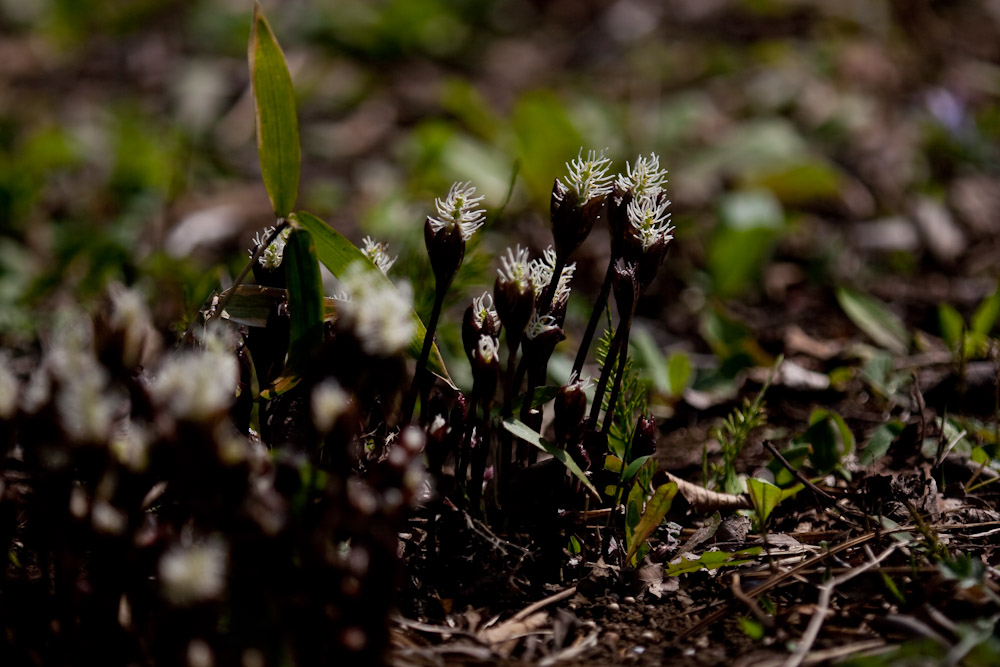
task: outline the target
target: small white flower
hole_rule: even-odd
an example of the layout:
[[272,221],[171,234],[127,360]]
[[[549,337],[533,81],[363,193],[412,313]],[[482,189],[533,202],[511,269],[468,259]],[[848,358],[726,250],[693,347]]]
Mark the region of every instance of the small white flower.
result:
[[118,424],[109,444],[109,448],[119,463],[123,465],[133,472],[142,472],[148,466],[148,455],[150,436],[146,429],[127,418]]
[[105,500],[99,500],[94,503],[91,512],[91,518],[93,526],[97,532],[113,535],[119,535],[127,528],[127,517],[125,513],[115,507]]
[[390,257],[388,253],[388,245],[381,242],[377,242],[369,236],[365,236],[363,240],[363,246],[362,251],[375,265],[386,276],[389,270],[398,257]]
[[336,380],[330,378],[325,380],[314,388],[311,397],[311,406],[314,425],[320,433],[325,434],[330,432],[337,420],[347,407],[349,402],[349,397]]
[[594,385],[593,379],[590,376],[579,380],[574,372],[570,378],[570,380],[567,385],[585,392],[589,391]]
[[140,363],[144,350],[155,335],[151,322],[151,317],[144,298],[137,291],[120,284],[112,284],[108,291],[111,304],[109,322],[112,328],[123,333],[123,348],[122,359],[131,367]]
[[[291,226],[286,226],[282,231],[265,249],[258,259],[261,266],[270,269],[275,269],[280,266],[283,258],[283,253],[286,243],[291,231]],[[260,247],[275,230],[275,227],[266,227],[262,234],[260,232],[256,233],[253,240],[254,244],[254,248],[250,250],[250,256],[252,257],[257,248]]]
[[619,174],[617,178],[617,185],[620,190],[630,191],[634,197],[638,198],[648,194],[655,194],[660,192],[667,181],[666,176],[668,172],[660,168],[659,157],[655,153],[651,153],[648,159],[642,156],[637,157],[634,166],[626,163],[627,174]]
[[642,249],[645,251],[658,242],[671,240],[674,227],[670,223],[671,215],[667,210],[671,202],[651,194],[636,198],[629,202],[626,211],[628,219],[642,242]]
[[227,409],[235,398],[239,373],[238,361],[232,351],[211,349],[201,350],[192,349],[179,352],[164,361],[151,385],[152,394],[158,403],[167,407],[175,417],[199,422]]
[[158,570],[163,593],[170,602],[179,606],[188,606],[202,601],[220,598],[225,589],[228,564],[228,548],[221,537],[212,537],[199,544],[172,547],[160,558]]
[[531,278],[531,271],[528,248],[522,249],[518,244],[515,251],[508,247],[505,255],[501,256],[502,267],[498,268],[499,277],[503,283],[514,283],[519,291],[523,291],[528,288]]
[[497,314],[494,308],[494,304],[492,294],[487,291],[479,297],[474,298],[472,303],[473,313],[477,326],[482,328],[487,320],[497,318]]
[[541,317],[535,311],[532,315],[527,326],[525,334],[528,339],[532,340],[547,332],[559,328],[554,318],[548,315]]
[[[530,263],[531,278],[536,297],[540,298],[552,279],[556,263],[556,253],[550,244],[543,253],[543,257],[534,259]],[[576,262],[563,266],[562,271],[552,298],[552,303],[563,304],[568,300],[570,293],[570,283],[575,272]]]
[[498,340],[492,336],[486,335],[481,335],[477,345],[477,355],[485,363],[490,364],[495,361],[499,364],[499,355]]
[[415,334],[415,326],[411,316],[413,304],[412,289],[408,282],[402,282],[394,288],[383,279],[373,280],[371,275],[358,263],[350,267],[341,280],[343,286],[350,295],[349,300],[339,302],[339,317],[342,324],[353,331],[364,352],[378,356],[390,356],[405,349]]
[[437,198],[435,202],[437,217],[427,216],[432,230],[436,234],[447,228],[459,227],[463,240],[468,241],[474,233],[483,225],[485,218],[485,210],[476,207],[483,201],[484,196],[475,197],[476,189],[470,182],[464,183],[454,183],[445,199]]
[[605,156],[604,150],[599,153],[593,150],[589,150],[585,159],[581,148],[576,159],[566,164],[568,172],[565,183],[559,179],[556,180],[556,196],[559,201],[571,190],[576,193],[580,206],[593,198],[608,194],[612,185],[612,176],[608,173],[611,166],[611,160]]
[[62,426],[70,437],[81,442],[103,442],[109,436],[117,403],[115,394],[107,392],[108,379],[106,370],[91,356],[67,351],[67,356],[58,363],[64,365],[59,370],[60,383],[55,398],[55,404]]

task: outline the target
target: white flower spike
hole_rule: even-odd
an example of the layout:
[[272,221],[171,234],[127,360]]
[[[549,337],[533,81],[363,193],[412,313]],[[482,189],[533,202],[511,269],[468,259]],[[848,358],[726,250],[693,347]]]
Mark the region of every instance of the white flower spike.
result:
[[434,233],[439,233],[444,229],[456,226],[460,229],[463,240],[468,241],[472,236],[483,224],[485,220],[485,210],[477,206],[483,201],[484,196],[475,196],[476,189],[470,182],[462,183],[455,182],[451,187],[445,199],[438,198],[434,201],[438,217],[428,216],[428,220]]
[[671,215],[667,210],[671,202],[655,195],[646,195],[629,201],[626,211],[630,223],[640,238],[644,252],[659,242],[671,241],[674,228],[670,223]]
[[556,195],[561,202],[563,196],[571,190],[575,192],[581,205],[594,198],[609,194],[612,184],[612,178],[609,172],[611,165],[611,160],[605,156],[604,151],[598,152],[590,149],[584,158],[581,148],[577,158],[566,164],[568,172],[565,184],[557,178]]
[[388,253],[388,245],[382,242],[377,242],[369,236],[365,236],[363,240],[363,246],[362,251],[384,275],[387,275],[389,270],[398,257],[390,257]]
[[[537,299],[540,298],[543,291],[550,283],[555,269],[556,259],[555,251],[550,244],[543,253],[543,257],[532,260],[530,264],[531,277]],[[574,262],[563,267],[561,274],[552,297],[552,302],[561,304],[568,300],[570,293],[570,283],[575,271],[576,263]]]
[[618,174],[617,185],[620,190],[629,191],[637,198],[650,194],[657,194],[663,189],[667,181],[667,170],[660,168],[659,156],[651,152],[648,158],[639,155],[633,165],[626,163],[627,174]]

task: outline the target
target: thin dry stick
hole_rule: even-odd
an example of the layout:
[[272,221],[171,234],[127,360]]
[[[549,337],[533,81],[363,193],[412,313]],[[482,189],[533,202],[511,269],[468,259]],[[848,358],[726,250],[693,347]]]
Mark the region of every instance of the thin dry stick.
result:
[[509,622],[516,622],[528,617],[535,612],[549,605],[573,596],[576,592],[576,587],[572,587],[538,601],[523,609],[512,617]]
[[817,504],[824,505],[818,501],[822,498],[828,504],[836,504],[836,499],[821,489],[809,480],[801,471],[790,464],[770,441],[766,439],[762,443],[781,464],[787,470],[801,483],[813,493],[816,498]]
[[798,667],[811,649],[824,622],[834,588],[858,576],[888,557],[900,544],[892,544],[877,557],[843,575],[835,578],[820,586],[820,595],[809,624],[801,639],[797,644],[795,652],[785,661],[783,667]]

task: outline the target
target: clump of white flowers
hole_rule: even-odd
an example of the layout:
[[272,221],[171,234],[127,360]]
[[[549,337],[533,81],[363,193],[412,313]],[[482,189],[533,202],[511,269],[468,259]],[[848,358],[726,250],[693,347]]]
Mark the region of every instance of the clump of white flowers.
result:
[[165,358],[151,384],[151,391],[157,403],[166,407],[176,418],[194,421],[202,421],[226,410],[236,398],[239,368],[231,337],[222,327],[213,327],[203,339],[204,349],[187,349]]
[[225,590],[228,565],[228,549],[224,540],[219,536],[212,536],[199,543],[188,545],[177,545],[168,550],[160,559],[158,570],[162,592],[171,603],[180,606],[188,606],[204,601],[219,599]]
[[156,332],[152,327],[150,314],[144,298],[137,290],[128,288],[117,283],[109,286],[108,291],[110,306],[109,324],[113,329],[122,333],[123,341],[122,358],[127,368],[133,368],[140,364],[144,353],[149,352],[148,348],[151,344],[158,343]]
[[350,266],[341,279],[341,283],[350,298],[339,303],[338,310],[339,322],[353,332],[365,353],[377,356],[391,356],[405,349],[414,336],[416,330],[411,314],[413,303],[412,289],[408,282],[403,282],[394,287],[383,279],[374,280],[364,267],[357,263]]

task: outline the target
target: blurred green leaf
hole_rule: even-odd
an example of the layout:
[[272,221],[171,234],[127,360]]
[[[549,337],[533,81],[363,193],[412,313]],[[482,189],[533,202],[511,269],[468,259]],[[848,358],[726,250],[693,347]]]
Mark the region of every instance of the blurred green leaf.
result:
[[957,353],[961,351],[963,334],[965,330],[965,323],[961,315],[955,308],[948,304],[943,303],[938,306],[938,313],[939,325],[942,337],[947,345],[952,351]]
[[983,337],[988,336],[994,327],[1000,313],[1000,288],[980,304],[972,316],[970,324],[970,331],[973,333]]
[[548,91],[536,91],[525,94],[517,103],[512,114],[511,122],[519,144],[523,176],[535,203],[548,207],[554,178],[565,173],[565,164],[576,156],[583,145],[583,139],[571,121],[561,100],[554,94]]
[[628,551],[626,559],[631,565],[635,565],[634,559],[639,548],[660,523],[672,505],[672,501],[679,489],[674,481],[658,486],[652,496],[647,503],[640,519],[627,537]]
[[300,179],[300,143],[294,89],[284,56],[267,21],[262,14],[259,3],[255,3],[253,21],[248,51],[248,56],[254,103],[258,150],[263,180],[276,217],[285,217],[294,209]]
[[785,205],[795,206],[818,201],[831,201],[838,197],[842,179],[841,174],[829,163],[816,157],[805,161],[775,168],[771,166],[752,171],[744,178],[743,185],[747,187],[763,188],[770,191]]
[[894,353],[905,354],[910,344],[910,336],[903,321],[898,317],[882,302],[871,296],[846,287],[841,287],[836,289],[836,298],[845,314],[866,334],[877,344]]
[[842,417],[837,413],[823,409],[817,409],[810,415],[810,426],[806,431],[792,440],[793,445],[806,444],[811,446],[810,461],[818,473],[824,474],[834,469],[846,455],[853,451],[855,444],[855,438]]
[[784,215],[780,204],[772,194],[764,189],[727,194],[722,200],[719,209],[719,227],[713,237],[708,250],[707,265],[712,278],[715,291],[722,296],[736,296],[756,283],[761,269],[772,253],[777,240],[784,229]]
[[693,368],[690,357],[685,352],[675,352],[668,357],[667,368],[669,384],[669,395],[676,397],[680,397],[690,385],[693,378]]
[[650,380],[654,389],[660,394],[665,395],[670,392],[670,381],[667,373],[666,360],[652,336],[646,328],[637,324],[631,328],[629,341],[633,357],[642,377]]
[[503,427],[517,437],[547,453],[560,462],[599,500],[600,495],[585,474],[567,452],[547,442],[542,436],[519,420],[513,419],[503,421]]
[[864,467],[870,466],[887,453],[892,443],[895,439],[902,431],[904,427],[903,423],[897,420],[893,420],[879,426],[874,432],[865,448],[861,452],[859,460],[859,464]]
[[[291,220],[310,232],[316,243],[318,259],[336,277],[343,275],[350,265],[356,262],[362,262],[372,270],[372,279],[381,280],[394,288],[391,281],[374,266],[369,258],[346,238],[320,219],[309,213],[301,211],[288,216]],[[433,344],[428,362],[428,368],[451,386],[454,387],[437,345]],[[415,358],[419,357],[426,332],[426,328],[415,311],[410,312],[416,326],[415,334],[408,347],[408,353]]]

